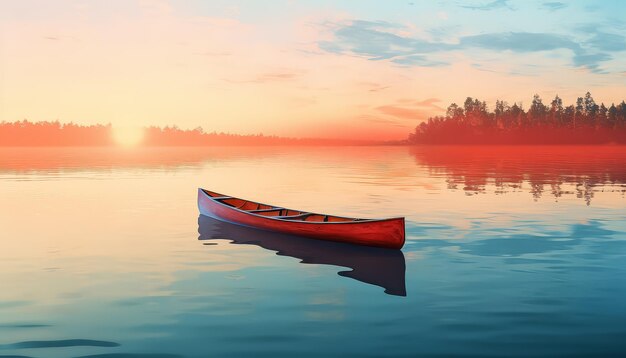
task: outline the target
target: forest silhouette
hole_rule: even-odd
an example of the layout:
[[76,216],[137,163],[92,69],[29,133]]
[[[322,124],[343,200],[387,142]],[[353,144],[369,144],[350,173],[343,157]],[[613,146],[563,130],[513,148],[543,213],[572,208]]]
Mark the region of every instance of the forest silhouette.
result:
[[[0,146],[8,147],[43,146],[114,146],[118,145],[114,139],[114,128],[111,124],[103,125],[80,125],[72,123],[65,124],[55,121],[31,122],[27,120],[12,122],[0,122]],[[252,146],[285,145],[356,145],[379,144],[379,142],[373,141],[342,139],[305,138],[296,138],[273,136],[267,136],[262,134],[250,135],[242,135],[226,133],[206,133],[201,127],[191,130],[181,129],[175,126],[158,127],[150,126],[143,129],[143,135],[139,144],[143,146],[222,146],[235,145]]]
[[[152,126],[144,128],[140,146],[165,146],[284,145],[361,145],[384,144],[626,144],[626,103],[613,104],[607,108],[602,102],[599,106],[588,91],[585,96],[578,98],[575,105],[564,106],[562,99],[558,95],[547,106],[539,96],[535,95],[529,108],[526,112],[520,104],[509,105],[506,101],[497,100],[493,112],[489,111],[485,102],[468,96],[462,107],[453,102],[447,109],[445,116],[435,116],[418,125],[413,133],[409,134],[408,140],[392,142],[343,139],[295,138],[262,135],[242,135],[226,133],[206,132],[200,127],[191,130],[170,126],[162,127]],[[0,122],[0,146],[118,146],[114,138],[114,128],[111,124],[83,125],[54,121],[33,122],[24,120],[13,122]]]
[[453,103],[448,107],[445,116],[435,116],[418,125],[413,133],[409,134],[408,143],[413,144],[610,144],[626,144],[626,104],[623,100],[619,105],[612,104],[608,109],[602,102],[599,106],[588,91],[585,96],[578,98],[575,105],[564,106],[562,99],[557,95],[547,106],[538,95],[534,95],[530,108],[525,112],[521,104],[510,105],[505,101],[497,100],[494,111],[490,113],[485,102],[468,96],[462,107]]
[[58,121],[52,122],[38,122],[34,123],[26,120],[13,122],[0,122],[0,146],[106,146],[115,145],[112,135],[112,125],[89,125],[85,126],[72,123],[62,124]]

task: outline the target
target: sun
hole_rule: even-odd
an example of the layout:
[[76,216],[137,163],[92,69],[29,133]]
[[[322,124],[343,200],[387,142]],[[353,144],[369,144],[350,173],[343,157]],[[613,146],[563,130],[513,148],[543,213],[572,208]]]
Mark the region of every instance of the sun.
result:
[[114,141],[119,145],[124,146],[135,146],[141,143],[144,136],[144,129],[140,127],[113,127],[113,131],[112,133]]

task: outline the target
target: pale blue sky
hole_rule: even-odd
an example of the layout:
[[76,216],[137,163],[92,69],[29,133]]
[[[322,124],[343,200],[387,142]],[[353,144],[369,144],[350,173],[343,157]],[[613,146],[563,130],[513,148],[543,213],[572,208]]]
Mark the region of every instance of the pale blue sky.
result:
[[568,104],[590,90],[598,102],[618,102],[626,97],[626,1],[487,0],[483,1],[381,1],[363,0],[341,1],[195,1],[84,1],[62,0],[51,2],[28,0],[0,2],[0,121],[21,119],[154,124],[177,124],[183,127],[201,126],[221,131],[294,135],[304,131],[315,134],[319,123],[341,129],[360,127],[365,134],[385,128],[391,137],[404,133],[429,116],[441,113],[450,102],[462,102],[466,96],[478,97],[492,104],[497,99],[527,103],[536,92],[548,101],[558,93]]

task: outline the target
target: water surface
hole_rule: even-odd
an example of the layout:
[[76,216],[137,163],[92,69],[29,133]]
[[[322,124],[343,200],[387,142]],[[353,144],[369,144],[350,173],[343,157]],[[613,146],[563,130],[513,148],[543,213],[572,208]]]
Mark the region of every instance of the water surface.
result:
[[[378,356],[382,355],[487,357],[492,356],[625,356],[626,344],[626,147],[511,147],[177,148],[173,149],[5,148],[0,151],[0,356],[53,357],[97,357],[314,356]],[[197,187],[296,209],[357,217],[407,216],[407,242],[401,253],[279,236],[225,224],[199,216],[195,203]]]

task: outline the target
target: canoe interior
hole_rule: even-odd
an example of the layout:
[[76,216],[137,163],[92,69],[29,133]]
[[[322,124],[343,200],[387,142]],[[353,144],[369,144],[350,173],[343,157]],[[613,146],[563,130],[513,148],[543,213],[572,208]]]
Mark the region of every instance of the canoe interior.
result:
[[265,216],[279,219],[295,221],[312,222],[342,222],[363,221],[364,219],[343,217],[330,215],[319,214],[295,210],[273,206],[256,202],[223,195],[222,194],[202,189],[208,196],[215,200],[239,210],[251,213],[257,215]]

